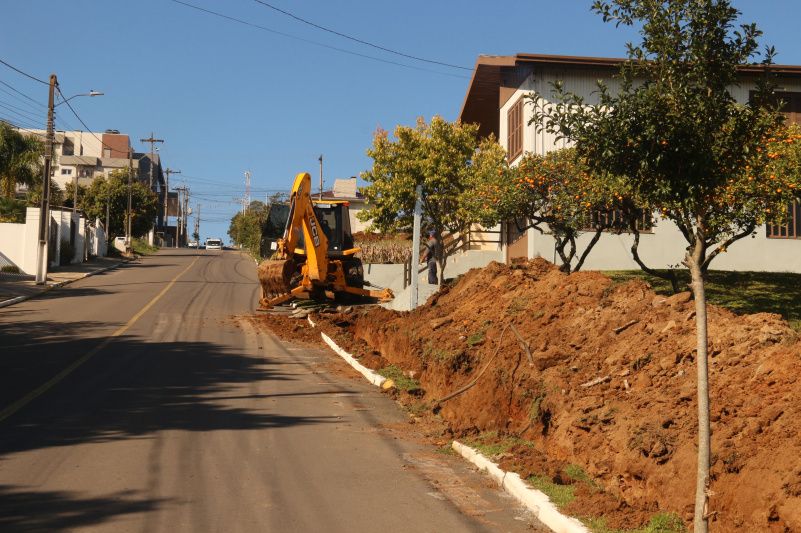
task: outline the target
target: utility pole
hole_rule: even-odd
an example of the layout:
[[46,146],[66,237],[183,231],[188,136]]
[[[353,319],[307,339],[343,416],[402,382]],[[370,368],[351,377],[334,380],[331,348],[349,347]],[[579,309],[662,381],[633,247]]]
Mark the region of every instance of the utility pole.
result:
[[[154,161],[155,143],[164,143],[163,139],[154,138],[152,131],[150,137],[146,139],[140,139],[140,142],[146,142],[150,143],[150,159],[149,186],[151,191],[154,191]],[[149,234],[148,243],[150,246],[154,245],[155,230],[157,221],[153,221],[153,226]]]
[[250,186],[251,174],[249,170],[244,173],[245,177],[245,195],[243,199],[243,214],[246,213],[251,201],[250,196]]
[[[182,172],[179,170],[174,170],[167,168],[164,172],[166,176],[166,181],[164,199],[164,218],[165,236],[166,234],[166,228],[168,225],[168,210],[169,185],[169,180],[170,174],[179,174]],[[177,240],[174,246],[177,247]]]
[[319,196],[319,200],[322,200],[323,190],[323,156],[322,153],[319,157],[320,171],[320,181]]
[[[126,223],[126,239],[125,243],[126,253],[127,254],[131,247],[132,221],[132,189],[133,169],[132,148],[129,144],[129,166],[127,180],[127,200]],[[105,231],[109,231],[107,227]]]
[[195,234],[198,241],[199,241],[200,214],[200,212],[201,204],[196,204],[196,209],[194,225],[193,238],[195,238]]
[[422,211],[422,185],[418,185],[415,192],[416,198],[413,219],[413,232],[411,261],[411,272],[410,309],[414,310],[418,305],[419,264],[420,252],[420,239]]
[[55,90],[58,85],[56,74],[51,74],[49,81],[48,110],[46,126],[47,130],[45,147],[42,192],[40,207],[39,234],[37,263],[36,284],[46,284],[48,265],[49,206],[51,164],[54,139],[54,106]]
[[189,189],[185,187],[184,199],[183,218],[182,216],[183,235],[185,240],[188,240],[187,235],[188,224],[187,217],[189,213]]
[[155,143],[164,143],[163,139],[154,138],[152,131],[150,137],[145,139],[140,139],[140,142],[145,142],[150,143],[150,168],[149,183],[151,190],[153,190],[154,180],[154,176],[153,172],[154,168],[154,159]]
[[[75,174],[73,178],[74,189],[73,196],[73,209],[72,207],[73,216],[77,212],[78,190],[78,170],[76,167]],[[66,138],[66,133],[65,136]]]
[[[186,237],[185,229],[186,230],[187,205],[188,201],[189,189],[184,185],[174,188],[179,192],[178,205],[180,216],[176,224],[176,247],[179,246],[181,233]],[[183,195],[183,203],[181,197]]]
[[181,208],[181,195],[183,188],[181,187],[177,187],[174,189],[178,192],[177,204],[177,208],[178,214],[176,218],[175,243],[174,247],[178,249],[179,237],[179,229],[182,217]]

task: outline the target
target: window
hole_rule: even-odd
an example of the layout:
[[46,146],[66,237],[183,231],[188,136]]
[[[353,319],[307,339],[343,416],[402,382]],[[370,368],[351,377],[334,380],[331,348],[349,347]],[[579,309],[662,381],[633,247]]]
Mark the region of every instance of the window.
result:
[[788,206],[788,217],[786,223],[783,225],[768,224],[767,228],[767,237],[781,239],[801,239],[801,201],[797,200]]
[[507,116],[507,144],[508,160],[511,162],[523,153],[523,100],[521,97],[509,110]]
[[66,168],[62,168],[61,171],[61,175],[72,175],[72,169]]
[[[586,231],[593,231],[600,226],[605,227],[604,231],[623,232],[628,232],[630,229],[622,211],[618,209],[603,212],[599,210],[588,213],[584,229]],[[635,225],[638,231],[648,233],[653,230],[653,219],[650,213],[643,211],[638,216]]]
[[106,158],[111,158],[111,150],[106,148],[104,149],[103,150],[103,157]]

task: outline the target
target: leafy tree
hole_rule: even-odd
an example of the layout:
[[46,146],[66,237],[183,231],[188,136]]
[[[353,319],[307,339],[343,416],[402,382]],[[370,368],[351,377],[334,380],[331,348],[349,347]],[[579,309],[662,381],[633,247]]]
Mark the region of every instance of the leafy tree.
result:
[[[260,247],[262,231],[262,226],[269,212],[269,205],[259,201],[252,201],[245,212],[237,212],[232,218],[229,226],[228,233],[234,243],[249,251],[255,257],[260,257]],[[270,201],[279,201],[277,196]]]
[[[128,203],[128,169],[119,169],[110,173],[108,178],[101,177],[95,178],[89,186],[78,186],[78,208],[84,211],[90,220],[98,219],[105,221],[107,206],[109,211],[109,226],[108,231],[110,236],[126,235],[126,215]],[[132,213],[131,232],[133,236],[141,236],[147,233],[152,227],[152,222],[160,207],[157,195],[146,185],[137,180],[135,175],[131,181],[131,203]],[[66,187],[66,195],[71,203],[73,196],[73,183],[68,183]]]
[[20,200],[13,198],[10,199],[0,196],[0,222],[25,223],[26,203],[24,200]]
[[[593,173],[572,148],[550,151],[547,155],[526,154],[517,166],[507,172],[489,173],[474,184],[471,199],[483,225],[491,226],[503,221],[512,221],[521,232],[531,227],[542,233],[549,232],[555,241],[555,250],[561,261],[561,270],[568,272],[580,270],[589,254],[604,231],[622,232],[642,219],[642,210],[637,207],[627,190],[625,180],[607,173]],[[592,237],[581,251],[577,239],[585,233],[591,233]]]
[[[612,0],[595,2],[592,9],[607,21],[640,28],[641,44],[628,44],[628,60],[620,67],[621,88],[616,96],[600,85],[600,105],[590,105],[558,84],[554,90],[558,105],[544,106],[538,94],[531,97],[537,107],[533,122],[545,120],[546,128],[574,142],[578,153],[596,171],[625,176],[633,193],[677,226],[688,243],[682,263],[690,270],[696,310],[699,436],[694,531],[707,532],[710,450],[707,317],[704,278],[711,261],[738,240],[750,235],[761,222],[780,218],[781,206],[787,205],[796,195],[799,173],[792,157],[783,160],[794,171],[784,174],[774,173],[782,154],[764,149],[764,143],[797,143],[795,136],[779,135],[780,114],[773,102],[768,75],[759,78],[755,97],[747,104],[737,103],[729,88],[738,84],[738,67],[756,58],[760,31],[753,24],[734,26],[740,13],[726,0]],[[763,61],[766,72],[775,52],[768,48]]]
[[[35,180],[33,185],[29,187],[26,199],[27,206],[32,207],[39,207],[41,202],[42,186],[42,181],[41,176]],[[50,181],[49,196],[50,196],[49,205],[57,207],[64,205],[64,193],[57,183],[51,179]]]
[[0,192],[4,198],[10,199],[15,197],[16,184],[26,185],[31,188],[36,182],[41,182],[42,170],[42,158],[44,151],[43,143],[35,137],[22,134],[5,122],[0,121]]
[[[411,231],[417,186],[422,185],[423,224],[435,232],[440,240],[445,232],[464,235],[480,216],[471,197],[474,183],[488,180],[490,175],[508,172],[505,152],[493,138],[479,140],[477,125],[448,122],[436,115],[428,124],[421,117],[414,127],[397,126],[392,139],[385,130],[378,130],[367,153],[373,160],[372,168],[362,173],[361,177],[370,184],[362,190],[368,207],[357,215],[361,221],[371,221],[371,228],[383,232]],[[441,247],[437,259],[441,273],[444,273],[447,257]],[[440,275],[440,284],[445,276]]]

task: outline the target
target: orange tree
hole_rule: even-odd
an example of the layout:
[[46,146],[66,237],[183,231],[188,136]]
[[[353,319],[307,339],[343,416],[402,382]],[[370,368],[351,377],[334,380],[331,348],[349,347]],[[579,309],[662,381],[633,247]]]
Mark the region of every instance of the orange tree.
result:
[[[628,230],[642,214],[626,187],[626,181],[607,173],[592,172],[575,150],[568,148],[550,152],[546,155],[526,154],[517,166],[505,172],[487,173],[478,176],[487,180],[474,184],[472,200],[481,223],[489,227],[503,221],[516,225],[519,231],[532,228],[542,233],[549,233],[555,239],[555,251],[561,263],[560,269],[567,272],[580,270],[589,254],[605,231],[619,232]],[[593,235],[582,247],[579,237],[586,233]]]
[[755,96],[748,104],[739,104],[729,90],[741,81],[737,69],[755,58],[761,33],[753,24],[734,26],[740,14],[728,0],[598,0],[592,8],[607,21],[639,28],[641,44],[628,44],[629,57],[620,68],[620,89],[614,96],[602,84],[599,88],[599,105],[590,105],[558,84],[553,88],[557,105],[545,106],[539,94],[531,97],[537,107],[533,120],[573,142],[592,170],[625,176],[632,192],[676,225],[688,244],[682,261],[690,272],[696,309],[698,412],[698,459],[694,522],[695,532],[708,531],[710,442],[706,300],[704,278],[711,261],[738,240],[751,235],[759,224],[781,218],[781,209],[796,197],[798,178],[795,135],[780,134],[781,117],[772,94],[768,73],[774,50],[767,49],[763,62],[763,76],[757,76]]
[[[392,137],[384,130],[377,131],[367,154],[373,161],[372,167],[360,175],[369,185],[362,189],[367,205],[366,209],[357,215],[360,220],[370,222],[371,228],[385,233],[410,232],[412,228],[417,185],[422,187],[422,225],[435,232],[439,239],[445,232],[464,235],[478,219],[473,188],[475,183],[488,181],[490,176],[505,175],[508,171],[504,149],[493,138],[479,139],[477,125],[449,122],[435,115],[428,124],[421,117],[414,127],[398,125]],[[441,274],[446,266],[447,256],[440,245],[437,259]]]

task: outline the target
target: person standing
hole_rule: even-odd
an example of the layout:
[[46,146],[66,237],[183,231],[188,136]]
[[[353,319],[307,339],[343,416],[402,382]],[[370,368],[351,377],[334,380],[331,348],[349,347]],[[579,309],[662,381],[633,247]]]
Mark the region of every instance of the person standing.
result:
[[438,285],[437,266],[437,258],[439,251],[439,242],[433,229],[428,232],[429,238],[425,244],[426,248],[423,254],[421,262],[426,262],[428,269],[428,283],[434,285]]

